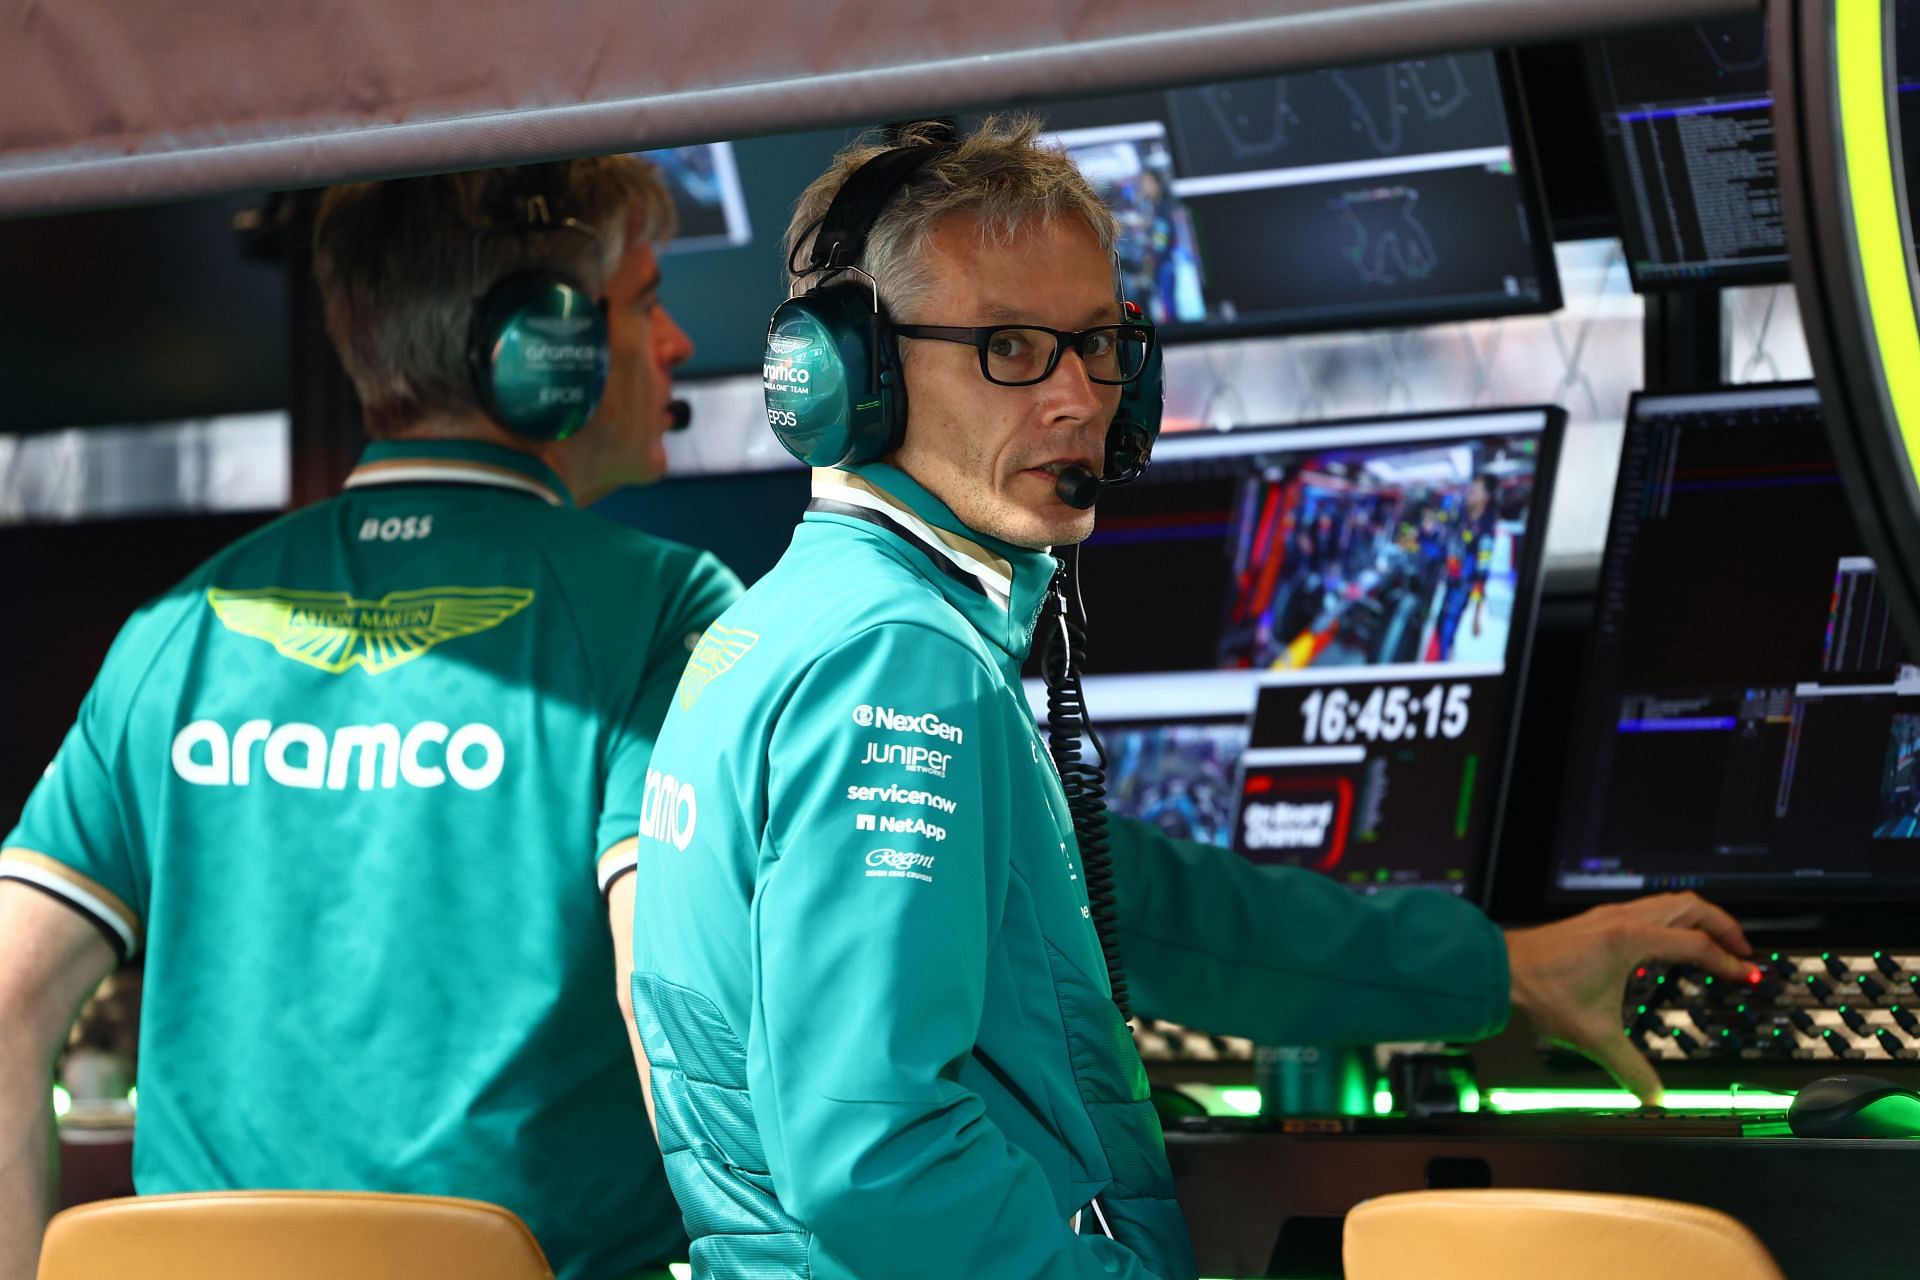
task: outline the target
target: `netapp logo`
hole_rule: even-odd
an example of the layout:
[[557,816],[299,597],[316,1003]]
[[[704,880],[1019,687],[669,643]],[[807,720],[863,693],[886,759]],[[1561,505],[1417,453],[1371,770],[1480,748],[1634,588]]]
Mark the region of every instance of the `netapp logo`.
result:
[[697,820],[697,802],[694,788],[668,774],[649,768],[646,779],[640,821],[640,836],[672,844],[678,850],[685,851],[693,837]]
[[944,841],[947,837],[946,829],[942,826],[919,818],[907,818],[867,814],[858,814],[856,818],[856,829],[863,831],[881,831],[889,833],[918,835],[937,842]]
[[861,764],[895,764],[903,766],[909,772],[923,773],[945,779],[953,755],[926,748],[894,743],[888,744],[868,742]]
[[889,707],[862,704],[853,709],[853,721],[861,727],[876,727],[895,732],[908,732],[937,737],[957,745],[964,744],[964,732],[960,727],[944,722],[932,712],[915,715],[900,713]]
[[805,368],[796,368],[789,362],[763,363],[763,383],[769,385],[791,385],[806,386],[810,381],[810,371]]
[[896,785],[881,787],[850,785],[847,789],[847,798],[851,801],[878,801],[891,804],[929,806],[943,813],[952,814],[957,810],[957,802],[931,792],[913,789],[904,789]]
[[[276,726],[266,719],[245,720],[231,735],[215,720],[198,720],[179,730],[171,744],[171,763],[176,776],[195,786],[251,786],[255,748],[264,745],[262,755],[266,779],[281,786],[299,789],[346,790],[351,780],[359,790],[390,789],[401,783],[424,790],[441,786],[449,779],[470,792],[487,789],[499,778],[504,766],[504,743],[492,727],[474,722],[453,730],[441,722],[425,721],[403,732],[394,724],[348,725],[329,733],[314,725],[295,722]],[[429,746],[440,748],[438,765],[425,758]]]
[[1292,848],[1315,849],[1323,846],[1335,814],[1335,805],[1331,801],[1313,804],[1258,803],[1247,806],[1244,818],[1244,842],[1247,849],[1255,851]]

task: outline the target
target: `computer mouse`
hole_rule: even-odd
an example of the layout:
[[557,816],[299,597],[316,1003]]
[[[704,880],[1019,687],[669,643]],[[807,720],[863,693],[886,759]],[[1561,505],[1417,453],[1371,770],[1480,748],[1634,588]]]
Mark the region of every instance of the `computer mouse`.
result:
[[1879,1077],[1861,1074],[1845,1074],[1819,1079],[1801,1089],[1788,1110],[1788,1126],[1796,1136],[1826,1138],[1920,1138],[1920,1093]]

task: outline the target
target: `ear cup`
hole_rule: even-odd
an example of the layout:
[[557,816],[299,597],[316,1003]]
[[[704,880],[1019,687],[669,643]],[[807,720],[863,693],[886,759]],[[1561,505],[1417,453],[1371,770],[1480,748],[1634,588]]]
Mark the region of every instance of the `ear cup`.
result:
[[861,286],[836,284],[781,303],[770,321],[763,364],[763,388],[769,425],[787,451],[809,466],[827,467],[873,460],[895,446],[904,429],[904,392],[894,358],[891,328],[884,314],[876,314],[872,291]]
[[1107,436],[1103,484],[1124,484],[1138,477],[1147,467],[1152,449],[1160,430],[1164,406],[1163,363],[1158,340],[1150,343],[1145,364],[1139,377],[1121,386],[1119,404]]
[[489,415],[514,433],[537,440],[564,440],[588,421],[599,404],[608,375],[609,353],[606,314],[585,289],[552,271],[532,270],[511,274],[500,281],[475,305],[466,352],[475,395]]

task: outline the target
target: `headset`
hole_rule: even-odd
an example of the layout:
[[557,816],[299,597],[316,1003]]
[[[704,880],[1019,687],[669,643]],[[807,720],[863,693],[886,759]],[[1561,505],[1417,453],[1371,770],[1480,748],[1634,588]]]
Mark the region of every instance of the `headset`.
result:
[[[466,357],[473,391],[486,413],[511,432],[536,441],[559,441],[571,435],[587,422],[599,404],[608,373],[609,353],[606,304],[578,281],[551,267],[534,267],[510,273],[474,299],[466,345]],[[494,235],[534,233],[586,235],[599,253],[602,241],[594,227],[570,218],[552,219],[544,195],[527,198],[522,219],[482,230],[474,236],[472,279],[479,286],[483,244]]]
[[[900,146],[872,157],[849,176],[815,226],[806,266],[796,264],[808,232],[798,236],[786,264],[791,277],[822,276],[805,294],[794,290],[775,310],[769,323],[763,367],[763,387],[769,425],[786,450],[808,466],[831,467],[871,461],[899,447],[906,429],[907,399],[892,321],[878,295],[877,282],[858,266],[872,228],[891,198],[924,167],[954,152],[954,142]],[[1164,398],[1159,347],[1140,308],[1126,302],[1127,320],[1149,328],[1148,359],[1140,377],[1120,386],[1120,403],[1107,438],[1102,476],[1083,468],[1069,468],[1055,490],[1064,502],[1082,509],[1093,506],[1102,485],[1130,483],[1146,468],[1159,428]]]

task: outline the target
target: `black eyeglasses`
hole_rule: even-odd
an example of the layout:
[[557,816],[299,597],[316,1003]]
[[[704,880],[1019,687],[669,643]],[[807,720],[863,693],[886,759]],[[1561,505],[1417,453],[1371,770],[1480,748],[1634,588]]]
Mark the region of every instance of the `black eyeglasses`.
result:
[[1143,372],[1153,339],[1152,329],[1144,325],[1121,323],[1093,327],[1078,331],[1061,331],[1034,325],[961,327],[902,324],[894,326],[894,333],[904,337],[946,341],[975,346],[983,375],[993,383],[1006,386],[1027,386],[1045,381],[1057,368],[1062,351],[1070,347],[1078,353],[1092,382],[1115,386],[1133,381]]

